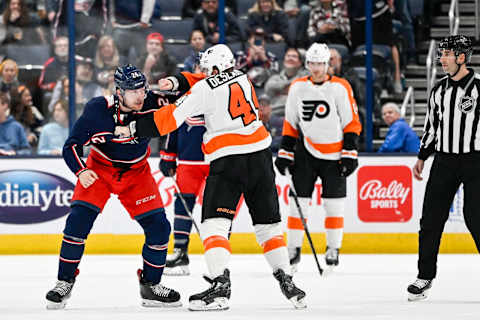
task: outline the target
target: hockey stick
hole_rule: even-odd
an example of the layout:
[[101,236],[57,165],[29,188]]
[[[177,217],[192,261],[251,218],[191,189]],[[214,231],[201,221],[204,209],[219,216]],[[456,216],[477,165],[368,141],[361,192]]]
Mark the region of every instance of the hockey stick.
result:
[[186,202],[182,195],[181,194],[179,187],[176,182],[175,178],[173,176],[169,176],[171,177],[178,195],[187,213],[192,221],[193,224],[197,232],[201,239],[199,228],[196,223],[192,213],[188,207]]
[[288,168],[287,167],[286,172],[286,173],[289,178],[291,183],[290,186],[290,190],[299,213],[309,244],[312,250],[313,255],[320,275],[322,275],[324,270],[321,268],[311,237],[310,232],[309,232],[305,218],[298,200],[298,197],[295,189],[294,186],[292,177]]

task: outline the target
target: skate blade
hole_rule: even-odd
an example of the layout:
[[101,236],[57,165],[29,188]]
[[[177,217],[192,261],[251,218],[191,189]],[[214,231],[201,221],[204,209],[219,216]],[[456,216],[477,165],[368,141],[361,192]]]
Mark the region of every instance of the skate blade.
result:
[[190,303],[188,309],[191,311],[219,311],[228,310],[229,308],[228,302],[229,302],[228,298],[222,297],[218,297],[220,298],[215,298],[213,302],[207,305],[204,301],[200,300],[196,300],[190,301]]
[[289,299],[291,303],[292,303],[296,310],[297,309],[303,309],[307,308],[307,306],[305,302],[304,298],[300,299],[298,299],[298,296],[296,296]]
[[425,300],[428,296],[428,290],[427,290],[420,294],[415,294],[409,293],[408,296],[408,301],[411,302]]
[[186,276],[190,275],[188,265],[184,266],[178,266],[171,268],[166,267],[164,270],[163,275],[172,276]]
[[291,270],[292,276],[293,274],[298,272],[298,264],[292,264],[291,266]]
[[66,301],[63,301],[58,303],[51,301],[47,300],[47,304],[46,306],[47,310],[57,310],[64,309],[66,305]]
[[324,269],[322,275],[324,276],[328,276],[333,274],[337,266],[335,265],[327,265]]
[[181,307],[182,305],[181,301],[180,300],[175,302],[163,302],[154,300],[142,299],[141,305],[144,307],[161,308],[170,308]]

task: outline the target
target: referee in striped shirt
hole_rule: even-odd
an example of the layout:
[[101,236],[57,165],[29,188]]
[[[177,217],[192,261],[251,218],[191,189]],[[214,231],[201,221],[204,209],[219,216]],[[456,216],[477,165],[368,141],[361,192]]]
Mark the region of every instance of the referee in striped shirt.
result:
[[463,35],[456,35],[445,38],[439,43],[438,58],[446,75],[433,88],[429,97],[424,132],[417,161],[413,168],[414,177],[421,181],[424,162],[431,154],[435,154],[425,191],[419,235],[418,279],[408,287],[409,301],[425,299],[436,275],[437,256],[444,226],[449,216],[449,208],[461,183],[464,187],[464,216],[467,227],[472,235],[478,250],[480,246],[480,213],[478,209],[480,194],[480,129],[479,125],[480,111],[480,75],[467,66],[473,52],[471,40]]

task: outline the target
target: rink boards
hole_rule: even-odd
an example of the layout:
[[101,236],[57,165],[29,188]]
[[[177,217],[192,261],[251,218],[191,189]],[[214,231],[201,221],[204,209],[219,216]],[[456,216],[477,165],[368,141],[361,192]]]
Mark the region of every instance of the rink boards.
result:
[[[411,168],[416,161],[416,157],[364,156],[359,159],[359,169],[348,179],[343,253],[413,253],[417,251],[417,235],[425,185],[432,159],[426,162],[423,181],[413,180]],[[44,159],[16,159],[0,159],[0,254],[58,253],[63,229],[69,209],[69,204],[76,178],[68,169],[63,160],[58,158]],[[131,219],[116,197],[112,195],[103,212],[97,220],[87,242],[86,253],[140,253],[144,236],[138,224]],[[460,187],[452,206],[442,242],[441,253],[476,253],[473,241],[465,228],[462,211],[463,193]],[[247,207],[241,201],[231,237],[231,246],[234,253],[260,253],[262,248],[256,243]],[[308,225],[318,251],[322,252],[325,248],[324,227],[324,212],[321,200],[321,182],[317,181],[308,216]],[[168,218],[172,221],[173,217],[174,186],[170,178],[164,178],[158,170],[158,158],[150,158],[150,164],[164,202]],[[277,188],[284,225],[288,214],[288,179],[277,174]],[[196,233],[192,230],[191,253],[201,253],[203,249]],[[200,222],[201,202],[195,206],[194,217]],[[304,251],[311,251],[305,240]]]

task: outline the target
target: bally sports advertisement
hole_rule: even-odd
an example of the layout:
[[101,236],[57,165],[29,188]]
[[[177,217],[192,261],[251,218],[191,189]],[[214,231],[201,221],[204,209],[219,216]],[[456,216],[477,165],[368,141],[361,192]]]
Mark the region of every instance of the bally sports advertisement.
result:
[[[432,159],[426,162],[423,181],[414,180],[411,169],[416,161],[416,157],[380,156],[359,156],[359,168],[348,178],[344,236],[342,253],[412,253],[417,251],[418,232],[424,191]],[[2,158],[0,168],[0,254],[58,253],[60,242],[76,180],[61,158],[26,159],[18,158]],[[140,253],[143,238],[142,229],[129,216],[116,197],[112,195],[104,210],[97,220],[87,241],[86,253]],[[463,221],[462,202],[462,188],[460,188],[452,204],[442,243],[441,252],[475,252],[475,247]],[[261,247],[256,243],[247,206],[241,198],[234,222],[230,241],[234,253],[250,253],[261,252]],[[321,198],[321,181],[317,181],[308,216],[308,226],[317,247],[322,251],[325,247],[324,226],[324,214]],[[149,161],[170,221],[173,221],[173,207],[175,188],[171,178],[163,177],[158,170],[158,158],[150,158]],[[277,189],[285,229],[289,203],[289,180],[277,173]],[[192,253],[200,253],[203,249],[198,236],[193,228],[190,249]],[[193,217],[200,223],[201,199],[197,199]],[[305,238],[304,251],[310,252]]]

